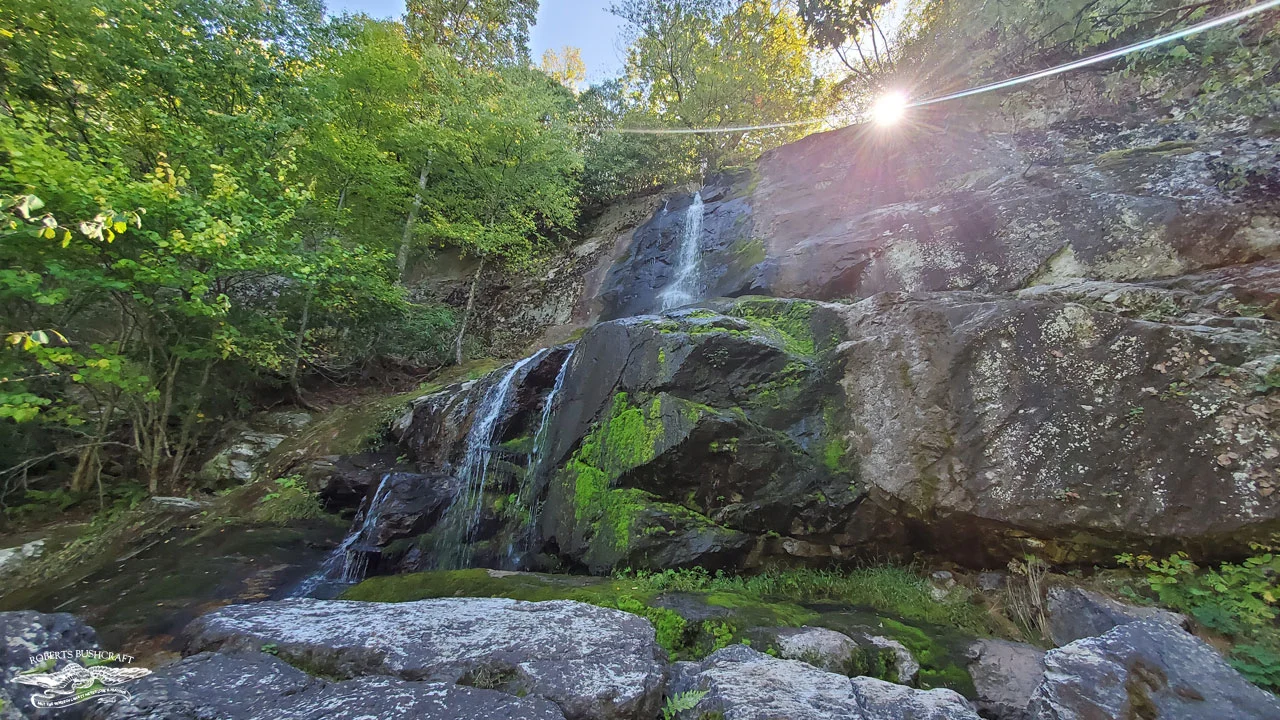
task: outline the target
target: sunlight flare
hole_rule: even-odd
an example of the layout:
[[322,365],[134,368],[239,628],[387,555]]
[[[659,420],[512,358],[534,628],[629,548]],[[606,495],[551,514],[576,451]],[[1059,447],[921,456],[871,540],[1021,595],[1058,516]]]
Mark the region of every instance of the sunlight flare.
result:
[[885,127],[896,125],[905,116],[908,106],[908,99],[904,92],[892,91],[886,93],[879,98],[872,107],[870,117],[875,124]]

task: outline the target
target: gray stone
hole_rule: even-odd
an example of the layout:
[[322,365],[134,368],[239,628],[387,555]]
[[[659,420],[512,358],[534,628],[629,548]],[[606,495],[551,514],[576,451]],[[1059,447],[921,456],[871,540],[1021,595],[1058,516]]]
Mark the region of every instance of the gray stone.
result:
[[996,720],[1029,720],[1028,707],[1032,695],[1045,677],[1044,650],[1027,644],[1002,640],[982,639],[974,642],[968,649],[969,664],[967,669],[973,681],[977,695],[974,704],[984,716]]
[[252,480],[257,469],[266,456],[285,439],[286,435],[250,430],[246,430],[235,437],[200,468],[197,477],[207,486],[220,487],[232,484],[243,484]]
[[993,592],[1002,589],[1007,583],[1007,578],[1004,573],[987,571],[980,573],[977,578],[977,582],[979,589],[985,592]]
[[0,576],[8,575],[18,571],[27,561],[40,557],[44,552],[45,539],[37,539],[17,546],[0,550]]
[[899,642],[890,638],[866,633],[847,634],[826,628],[805,627],[756,628],[748,632],[749,636],[762,647],[773,648],[781,658],[802,661],[831,672],[852,675],[861,668],[876,666],[885,668],[898,683],[913,684],[921,667],[907,648]]
[[563,715],[552,702],[539,698],[522,698],[492,690],[465,687],[452,684],[402,680],[384,676],[362,677],[337,683],[318,680],[272,656],[257,652],[201,653],[165,667],[127,686],[132,699],[91,709],[88,720],[281,720],[352,720],[376,718],[413,718],[423,720],[563,720]]
[[824,671],[804,662],[771,657],[744,645],[734,645],[718,651],[699,663],[678,663],[673,670],[669,693],[704,692],[693,709],[682,714],[680,718],[698,718],[707,713],[721,712],[726,720],[829,720],[836,717],[845,720],[978,720],[978,716],[966,700],[955,692],[943,689],[923,691],[867,677],[852,678]]
[[1141,620],[1154,620],[1179,628],[1189,628],[1189,619],[1178,613],[1159,608],[1136,606],[1120,602],[1095,592],[1076,587],[1055,586],[1048,590],[1046,608],[1048,617],[1050,637],[1054,644],[1061,646],[1079,639],[1100,635],[1117,626]]
[[1034,552],[1068,563],[1113,562],[1115,554],[1135,545],[1173,548],[1202,541],[1220,555],[1248,551],[1248,542],[1280,516],[1280,495],[1270,489],[1279,458],[1270,440],[1280,428],[1280,395],[1257,396],[1246,362],[1277,354],[1275,334],[1241,327],[1217,328],[1133,318],[1058,299],[1033,300],[955,292],[878,296],[844,307],[849,339],[838,352],[845,371],[840,386],[849,410],[842,417],[850,447],[859,448],[859,477],[869,485],[874,507],[919,529],[913,543],[963,562],[989,566]]
[[1280,717],[1280,698],[1250,684],[1209,645],[1179,628],[1153,619],[1118,626],[1099,637],[1085,638],[1046,653],[1046,679],[1035,692],[1029,707],[1034,720],[1093,720],[1097,718],[1157,718],[1161,720],[1203,720],[1210,717],[1237,720],[1274,720]]
[[629,613],[568,601],[533,603],[487,598],[446,598],[394,604],[300,599],[225,607],[195,620],[188,629],[190,651],[221,649],[257,649],[272,644],[279,656],[334,677],[347,678],[365,675],[388,675],[409,679],[470,684],[541,696],[557,703],[568,718],[646,718],[657,712],[662,690],[665,654],[655,642],[653,627],[645,620]]
[[806,662],[827,671],[843,674],[847,674],[848,665],[859,650],[858,644],[849,636],[826,628],[801,627],[799,628],[775,628],[772,632],[772,644],[777,650],[779,657]]
[[[0,635],[4,640],[0,653],[0,718],[7,720],[14,718],[71,718],[79,716],[81,706],[63,709],[36,709],[30,702],[31,697],[42,689],[16,683],[15,676],[32,668],[32,657],[41,653],[97,649],[99,645],[95,631],[73,616],[67,613],[46,614],[33,611],[0,612]],[[58,660],[55,667],[59,669],[67,665],[68,661]]]

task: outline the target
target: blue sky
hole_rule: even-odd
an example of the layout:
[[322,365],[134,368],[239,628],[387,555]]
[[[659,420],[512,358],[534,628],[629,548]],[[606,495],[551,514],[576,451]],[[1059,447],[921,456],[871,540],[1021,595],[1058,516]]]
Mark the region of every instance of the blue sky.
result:
[[[540,0],[537,22],[531,33],[531,51],[536,63],[545,49],[571,45],[581,49],[589,82],[604,80],[622,69],[622,52],[618,47],[619,20],[606,11],[611,0]],[[331,13],[362,12],[374,17],[383,18],[397,18],[404,12],[404,0],[325,0]]]

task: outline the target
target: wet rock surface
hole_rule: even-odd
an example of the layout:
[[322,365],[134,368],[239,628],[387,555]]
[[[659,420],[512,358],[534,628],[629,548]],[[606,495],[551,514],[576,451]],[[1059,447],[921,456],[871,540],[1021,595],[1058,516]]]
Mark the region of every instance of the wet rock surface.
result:
[[1120,602],[1095,592],[1076,587],[1052,587],[1047,594],[1046,608],[1050,638],[1055,644],[1061,646],[1082,638],[1100,635],[1117,626],[1144,620],[1158,621],[1176,628],[1185,629],[1191,625],[1186,616],[1159,608],[1135,606]]
[[541,698],[520,698],[500,692],[432,682],[412,682],[384,676],[363,677],[341,682],[320,681],[270,655],[254,652],[202,653],[177,662],[128,685],[133,698],[104,707],[92,707],[87,716],[91,720],[202,720],[209,717],[224,720],[277,720],[285,717],[297,720],[356,720],[360,718],[421,718],[425,720],[562,720],[563,716],[555,705]]
[[963,697],[949,690],[919,690],[867,677],[853,678],[825,671],[803,662],[771,657],[744,645],[735,645],[716,652],[700,663],[679,663],[673,669],[670,693],[703,692],[695,707],[679,717],[696,718],[705,713],[721,712],[726,720],[762,720],[785,717],[791,720],[825,720],[836,717],[854,720],[978,720],[978,716]]
[[1250,684],[1224,661],[1208,644],[1179,629],[1158,621],[1145,620],[1116,627],[1101,636],[1082,639],[1047,653],[1045,681],[1038,687],[1030,703],[1031,717],[1041,720],[1086,720],[1102,717],[1147,717],[1174,720],[1190,720],[1209,717],[1235,718],[1249,720],[1280,717],[1280,698]]
[[568,718],[634,718],[650,716],[658,711],[663,679],[663,654],[654,640],[654,630],[648,622],[636,615],[569,601],[526,603],[502,599],[451,598],[392,604],[334,601],[294,600],[224,608],[199,619],[189,629],[189,650],[256,650],[269,643],[281,657],[332,677],[347,678],[368,675],[388,675],[407,679],[475,685],[546,698],[557,704]]
[[[499,418],[474,531],[477,564],[524,569],[582,569],[599,573],[622,567],[750,567],[773,557],[816,563],[854,558],[871,550],[934,552],[973,566],[997,566],[1032,551],[1055,563],[1101,562],[1134,547],[1214,558],[1247,551],[1250,538],[1280,526],[1280,500],[1273,477],[1280,468],[1280,395],[1266,391],[1280,366],[1280,323],[1244,301],[1265,302],[1276,263],[1155,283],[1069,282],[1001,296],[964,292],[885,294],[851,304],[748,298],[704,303],[707,307],[599,323],[574,345],[542,354],[513,378],[512,402]],[[395,427],[401,443],[429,474],[455,472],[480,399],[506,370],[423,397]],[[508,559],[517,543],[528,550],[516,563]],[[401,570],[430,567],[410,560]]]
[[[79,651],[97,649],[99,645],[96,632],[71,614],[65,613],[48,614],[31,611],[0,612],[0,638],[4,639],[0,651],[0,718],[37,718],[41,720],[48,718],[78,717],[78,709],[36,709],[30,702],[31,696],[41,692],[41,688],[18,683],[14,680],[18,674],[33,669],[32,657],[47,652]],[[68,663],[60,660],[56,664],[58,670]]]

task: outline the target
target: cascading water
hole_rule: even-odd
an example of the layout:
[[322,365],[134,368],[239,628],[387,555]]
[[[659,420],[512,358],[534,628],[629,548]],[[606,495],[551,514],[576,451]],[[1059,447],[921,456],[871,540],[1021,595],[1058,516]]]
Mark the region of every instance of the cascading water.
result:
[[546,454],[547,446],[550,437],[549,422],[557,397],[562,389],[573,359],[576,345],[571,344],[558,372],[552,387],[545,399],[526,470],[518,491],[519,506],[528,510],[529,514],[522,531],[514,537],[508,547],[507,556],[508,563],[513,567],[519,566],[518,554],[527,552],[532,542],[541,508],[541,504],[538,500],[540,486],[539,481],[542,475],[542,464]]
[[325,584],[344,586],[354,584],[364,579],[372,537],[381,516],[381,510],[390,492],[392,473],[386,473],[382,477],[379,485],[369,503],[359,510],[353,520],[352,528],[341,544],[332,552],[318,571],[304,581],[289,594],[293,597],[309,597]]
[[695,192],[684,219],[682,234],[677,250],[676,267],[673,279],[658,295],[659,310],[663,311],[687,305],[700,299],[702,291],[701,260],[702,251],[701,242],[704,204],[699,193]]
[[464,456],[456,476],[461,484],[459,492],[444,514],[435,543],[436,566],[441,569],[467,568],[471,555],[471,546],[476,527],[482,515],[482,496],[492,454],[492,445],[497,425],[503,414],[515,379],[525,367],[542,358],[550,349],[543,349],[511,366],[499,381],[489,388],[476,412],[466,440]]

